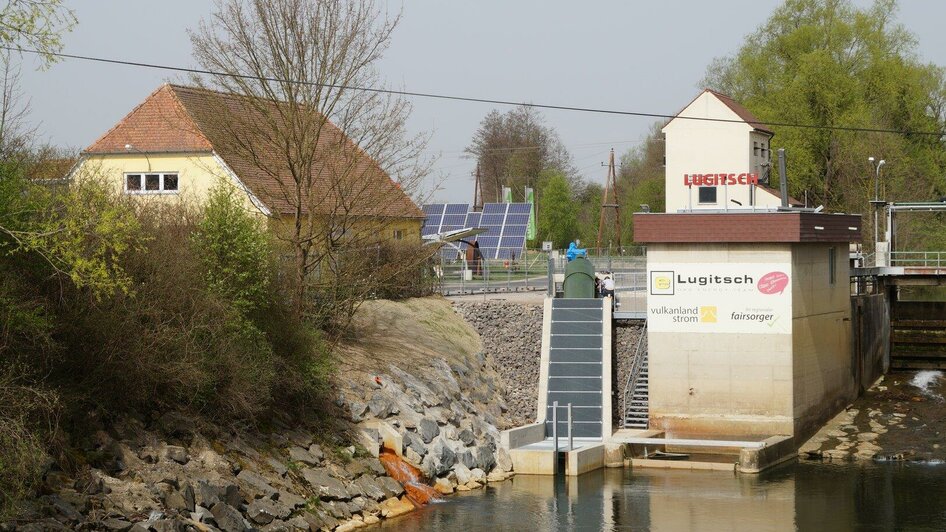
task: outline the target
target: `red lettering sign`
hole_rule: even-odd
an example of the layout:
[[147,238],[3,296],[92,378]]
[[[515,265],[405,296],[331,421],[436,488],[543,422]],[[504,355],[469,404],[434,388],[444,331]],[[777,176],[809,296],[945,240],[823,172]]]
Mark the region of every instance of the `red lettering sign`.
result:
[[684,186],[716,186],[741,185],[757,185],[759,181],[758,174],[752,173],[742,173],[738,174],[732,173],[716,173],[708,174],[684,174],[683,182]]

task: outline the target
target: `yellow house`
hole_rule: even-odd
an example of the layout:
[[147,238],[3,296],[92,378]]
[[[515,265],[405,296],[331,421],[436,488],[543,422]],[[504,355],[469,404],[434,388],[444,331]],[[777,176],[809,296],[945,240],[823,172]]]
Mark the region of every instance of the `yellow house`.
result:
[[279,104],[266,103],[198,88],[166,84],[156,90],[112,128],[82,152],[81,160],[71,174],[75,179],[94,174],[114,185],[116,191],[151,201],[182,201],[201,202],[212,188],[221,183],[233,186],[250,211],[269,218],[274,228],[287,227],[299,216],[330,220],[344,217],[346,230],[370,233],[379,240],[403,240],[419,243],[424,214],[380,166],[339,129],[326,120],[314,145],[316,154],[311,169],[311,193],[300,195],[294,187],[284,157],[279,158],[278,147],[267,143],[272,137],[254,130],[251,125],[267,118],[258,112],[277,108]]

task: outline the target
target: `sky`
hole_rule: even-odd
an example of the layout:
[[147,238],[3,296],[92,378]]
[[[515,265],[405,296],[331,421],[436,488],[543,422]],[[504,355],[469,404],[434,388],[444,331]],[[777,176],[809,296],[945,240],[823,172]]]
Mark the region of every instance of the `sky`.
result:
[[[712,59],[733,53],[755,29],[763,23],[782,0],[659,1],[489,0],[407,0],[389,5],[403,8],[403,17],[379,69],[390,86],[404,90],[533,103],[674,114],[701,90],[699,83]],[[44,138],[55,145],[81,149],[91,144],[163,82],[184,80],[174,72],[67,60],[40,71],[34,58],[23,56],[22,85],[31,102],[31,116]],[[80,22],[63,40],[66,53],[187,67],[194,67],[187,30],[212,11],[212,0],[65,0]],[[408,126],[411,133],[430,132],[428,155],[438,159],[428,185],[434,201],[472,203],[474,162],[462,153],[485,115],[498,105],[412,98],[413,110]],[[612,147],[618,156],[644,139],[654,120],[645,118],[547,110],[542,112],[547,124],[555,128],[585,180],[604,182],[608,152]],[[946,67],[946,33],[940,29],[946,14],[946,1],[902,0],[897,19],[917,37],[919,58]],[[869,0],[854,0],[857,5],[868,6]]]

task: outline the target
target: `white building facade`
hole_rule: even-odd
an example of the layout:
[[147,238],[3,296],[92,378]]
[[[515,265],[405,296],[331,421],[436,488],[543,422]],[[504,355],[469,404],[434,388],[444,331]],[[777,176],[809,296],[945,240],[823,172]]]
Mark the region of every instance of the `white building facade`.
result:
[[670,121],[662,130],[665,139],[666,155],[665,167],[666,213],[695,210],[724,210],[769,209],[778,207],[782,203],[778,191],[761,183],[770,172],[772,161],[770,142],[774,133],[743,107],[728,96],[706,89]]

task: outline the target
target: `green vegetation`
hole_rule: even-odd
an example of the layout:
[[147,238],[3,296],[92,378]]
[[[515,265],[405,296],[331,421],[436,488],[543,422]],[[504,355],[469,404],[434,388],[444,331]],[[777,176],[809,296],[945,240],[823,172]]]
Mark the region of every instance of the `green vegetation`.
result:
[[[62,455],[71,438],[81,437],[87,414],[99,417],[181,409],[219,421],[263,422],[274,409],[303,418],[322,411],[332,366],[331,343],[348,331],[335,326],[324,330],[311,318],[297,319],[292,311],[288,275],[281,269],[283,250],[273,243],[266,226],[222,186],[202,208],[131,202],[92,179],[52,189],[24,178],[30,169],[13,164],[0,165],[0,493],[4,502],[0,514],[14,513],[17,500],[29,494],[50,456]],[[417,273],[416,249],[380,245],[362,256],[365,268],[352,268],[348,285],[358,287],[357,297],[345,296],[346,301],[419,294],[424,285]],[[320,291],[325,280],[314,279],[313,295],[323,301],[333,301]]]
[[579,235],[578,213],[579,205],[565,176],[558,172],[550,172],[543,176],[543,185],[540,191],[542,199],[537,215],[538,219],[537,231],[540,238],[544,240],[551,240],[556,248],[564,248]]
[[[774,126],[773,148],[786,147],[790,193],[834,211],[870,213],[868,202],[874,196],[874,170],[868,161],[869,155],[888,162],[883,169],[881,197],[894,201],[938,201],[946,192],[946,142],[941,134],[928,135],[920,132],[942,132],[946,123],[946,78],[943,68],[923,63],[916,55],[916,38],[895,21],[896,0],[879,0],[864,9],[847,0],[786,0],[734,55],[716,60],[707,70],[706,85],[735,97],[764,122],[772,123],[796,123],[916,132],[899,134],[794,128]],[[940,218],[934,222],[905,222],[898,228],[901,245],[918,248],[946,245],[946,222]],[[872,232],[872,217],[866,216],[865,234]]]

